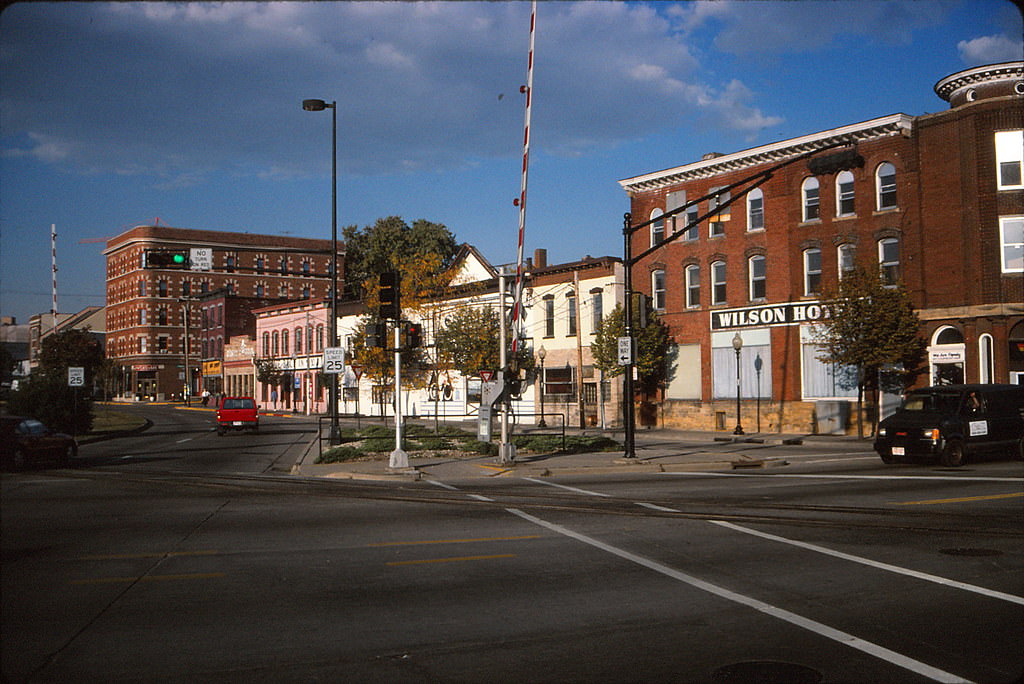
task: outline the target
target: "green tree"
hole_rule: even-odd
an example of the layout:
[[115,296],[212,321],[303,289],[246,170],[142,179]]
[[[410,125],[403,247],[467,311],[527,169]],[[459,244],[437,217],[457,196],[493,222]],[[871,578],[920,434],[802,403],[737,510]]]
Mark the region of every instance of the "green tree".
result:
[[97,373],[104,366],[105,358],[103,350],[97,339],[85,329],[73,329],[60,332],[46,337],[42,343],[39,356],[39,371],[45,374],[53,374],[63,377],[66,383],[67,369],[71,367],[84,367],[86,387],[91,387]]
[[93,422],[92,403],[88,393],[79,389],[68,387],[66,373],[64,377],[57,373],[37,373],[19,383],[19,389],[9,395],[8,408],[11,414],[28,416],[38,419],[52,429],[75,435],[82,435],[90,430]]
[[[633,307],[633,328],[636,339],[637,350],[634,364],[642,387],[646,392],[653,392],[665,381],[667,368],[666,360],[669,356],[670,338],[667,326],[662,323],[654,312],[650,314],[647,326],[641,329],[639,307]],[[625,336],[624,314],[622,306],[618,304],[611,314],[603,319],[596,333],[591,348],[595,366],[604,373],[606,377],[616,377],[624,372],[625,367],[618,365],[618,338]]]
[[[401,217],[392,216],[376,220],[374,225],[360,229],[355,226],[346,227],[342,230],[346,251],[344,281],[345,290],[356,298],[364,298],[367,281],[383,272],[393,270],[403,270],[403,264],[415,259],[429,257],[430,265],[428,270],[438,274],[449,267],[458,251],[459,246],[453,234],[443,225],[418,218],[410,227]],[[414,274],[403,272],[403,281]],[[424,269],[413,269],[414,273],[421,273]]]
[[[435,336],[438,364],[440,368],[456,370],[466,377],[477,376],[480,370],[497,370],[500,366],[500,314],[492,306],[460,308],[446,317],[444,325],[438,329]],[[533,369],[532,352],[520,346],[514,366],[527,372]]]
[[[870,397],[872,407],[877,405],[878,389],[898,390],[908,387],[920,372],[920,364],[926,345],[919,335],[920,322],[910,297],[903,285],[886,285],[879,272],[871,272],[861,268],[844,274],[836,289],[824,297],[826,316],[820,325],[818,342],[822,345],[821,360],[854,369],[847,381],[849,387],[857,386],[858,392],[858,433],[864,437],[862,414],[864,396]],[[872,411],[872,434],[877,423],[877,411]]]

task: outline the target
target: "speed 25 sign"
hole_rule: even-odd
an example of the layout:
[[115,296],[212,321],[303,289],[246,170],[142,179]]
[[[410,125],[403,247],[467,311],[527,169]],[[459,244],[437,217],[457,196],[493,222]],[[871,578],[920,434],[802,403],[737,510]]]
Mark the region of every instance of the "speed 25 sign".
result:
[[324,349],[323,364],[323,373],[328,374],[343,374],[345,362],[343,347],[327,347]]

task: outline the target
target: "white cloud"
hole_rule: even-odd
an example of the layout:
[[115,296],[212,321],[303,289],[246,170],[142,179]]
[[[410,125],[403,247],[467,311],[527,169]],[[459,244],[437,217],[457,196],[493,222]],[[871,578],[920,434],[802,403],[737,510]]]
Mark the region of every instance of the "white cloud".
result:
[[957,46],[961,60],[966,64],[971,66],[1004,62],[1024,59],[1024,41],[1011,39],[1005,35],[982,36],[971,40],[960,41]]

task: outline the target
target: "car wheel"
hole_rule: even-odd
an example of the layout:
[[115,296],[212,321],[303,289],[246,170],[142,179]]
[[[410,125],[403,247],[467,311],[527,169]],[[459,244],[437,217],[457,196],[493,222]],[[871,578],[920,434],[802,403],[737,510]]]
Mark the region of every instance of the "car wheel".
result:
[[218,436],[224,436],[226,433],[226,429],[218,427],[217,432]]
[[27,466],[28,459],[23,449],[19,448],[15,450],[11,463],[12,470],[19,471],[24,470]]
[[888,453],[880,454],[880,458],[884,464],[894,464],[896,461],[895,457]]
[[943,466],[950,467],[959,467],[964,465],[966,461],[966,455],[963,443],[958,440],[951,440],[943,450],[940,456],[940,461]]
[[1016,450],[1015,457],[1019,460],[1024,460],[1024,437],[1021,437],[1018,446]]
[[69,445],[65,447],[60,456],[58,461],[58,465],[65,468],[70,466],[71,462],[71,458],[73,454],[73,447]]

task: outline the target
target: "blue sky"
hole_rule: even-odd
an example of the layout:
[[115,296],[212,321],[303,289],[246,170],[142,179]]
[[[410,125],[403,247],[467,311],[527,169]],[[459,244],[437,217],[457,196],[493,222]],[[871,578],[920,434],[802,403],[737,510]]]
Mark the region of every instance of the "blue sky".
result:
[[[339,226],[366,226],[389,214],[440,222],[497,264],[515,260],[522,145],[530,4],[526,2],[33,3],[8,5],[0,16],[0,312],[26,321],[50,308],[50,225],[58,226],[58,309],[67,313],[104,301],[103,243],[92,242],[142,224],[327,238],[330,233],[330,112],[303,112],[302,99],[338,100]],[[1021,14],[1009,0],[878,0],[775,2],[541,2],[537,14],[531,156],[525,238],[527,254],[545,247],[553,263],[622,252],[621,218],[630,205],[617,180],[695,161],[705,152],[730,152],[898,112],[915,115],[946,109],[931,87],[945,75],[977,65],[1023,58]]]

